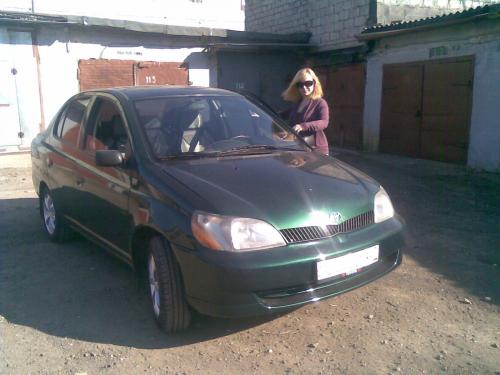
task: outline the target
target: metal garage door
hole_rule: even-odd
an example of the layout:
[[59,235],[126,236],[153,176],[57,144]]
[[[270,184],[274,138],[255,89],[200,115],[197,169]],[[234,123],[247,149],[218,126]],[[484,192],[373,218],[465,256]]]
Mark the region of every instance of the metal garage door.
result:
[[188,85],[188,69],[182,62],[140,62],[129,60],[120,60],[90,59],[90,60],[79,60],[79,74],[80,90],[85,90],[112,87],[142,85]]
[[365,64],[360,63],[341,66],[321,67],[314,67],[323,86],[325,94],[325,100],[329,103],[330,109],[330,123],[326,133],[329,143],[342,147],[361,148],[362,142],[362,131],[365,79]]
[[472,93],[473,61],[471,57],[405,64],[388,65],[384,66],[380,140],[380,151],[385,152],[464,164],[466,163],[469,138],[470,114]]

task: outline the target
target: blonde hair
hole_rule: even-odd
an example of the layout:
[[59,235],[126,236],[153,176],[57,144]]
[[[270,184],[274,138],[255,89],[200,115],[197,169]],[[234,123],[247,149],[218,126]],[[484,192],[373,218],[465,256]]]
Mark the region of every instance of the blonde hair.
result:
[[318,78],[314,72],[311,68],[304,68],[299,70],[296,74],[288,87],[282,94],[283,99],[287,101],[296,102],[300,101],[302,98],[296,84],[301,81],[305,80],[307,73],[313,78],[314,82],[314,89],[309,97],[312,99],[318,99],[323,97],[323,92],[321,84]]

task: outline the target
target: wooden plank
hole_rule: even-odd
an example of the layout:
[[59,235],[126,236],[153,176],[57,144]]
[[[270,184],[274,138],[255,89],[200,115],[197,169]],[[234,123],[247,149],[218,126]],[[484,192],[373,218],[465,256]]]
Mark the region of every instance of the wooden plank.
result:
[[419,143],[420,133],[422,92],[422,79],[423,69],[421,64],[406,64],[402,65],[384,65],[383,72],[382,105],[380,127],[380,151],[385,152],[417,157],[420,149]]
[[472,97],[473,59],[446,60],[426,62],[424,66],[423,99],[422,108],[421,157],[432,159],[465,164],[467,160],[469,137],[471,103]]
[[340,147],[361,148],[362,143],[363,110],[364,100],[365,78],[365,63],[357,63],[341,66],[315,67],[314,69],[318,75],[322,83],[325,95],[325,100],[328,102],[330,110],[330,121],[329,126],[326,130],[326,134],[330,143]]

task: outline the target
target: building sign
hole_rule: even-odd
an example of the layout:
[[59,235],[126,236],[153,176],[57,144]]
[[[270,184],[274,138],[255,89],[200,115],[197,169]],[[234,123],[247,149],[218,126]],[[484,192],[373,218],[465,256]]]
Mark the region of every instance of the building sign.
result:
[[448,47],[444,46],[440,46],[438,47],[434,47],[429,49],[429,58],[440,57],[447,56],[448,54]]

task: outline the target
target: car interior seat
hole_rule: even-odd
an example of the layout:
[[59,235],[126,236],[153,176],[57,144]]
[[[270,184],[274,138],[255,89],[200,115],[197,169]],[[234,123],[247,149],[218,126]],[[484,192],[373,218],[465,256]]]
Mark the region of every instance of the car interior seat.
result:
[[198,141],[196,145],[191,145],[191,144],[196,133],[201,126],[202,122],[202,118],[200,112],[196,109],[189,108],[182,111],[179,115],[177,122],[182,132],[181,143],[181,151],[184,152],[192,151],[197,152],[203,150],[203,146],[201,146]]
[[168,134],[164,130],[163,123],[158,118],[154,118],[144,124],[144,128],[149,142],[152,148],[154,154],[158,157],[164,157],[175,153],[173,151],[169,146],[168,139]]
[[118,150],[125,153],[127,151],[128,143],[128,137],[122,118],[119,114],[115,114],[117,115],[113,115],[111,122],[111,126],[113,134],[113,143],[110,147],[110,149]]

